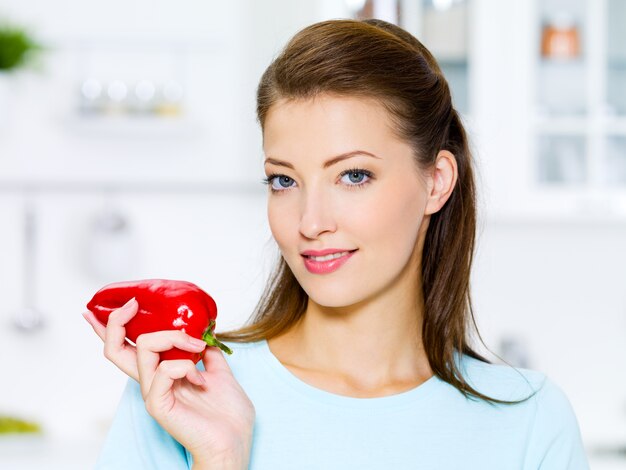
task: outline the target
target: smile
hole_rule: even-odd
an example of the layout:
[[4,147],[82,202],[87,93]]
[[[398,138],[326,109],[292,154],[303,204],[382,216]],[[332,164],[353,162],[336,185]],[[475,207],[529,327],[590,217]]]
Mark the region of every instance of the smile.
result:
[[323,256],[314,256],[310,255],[306,257],[315,261],[327,261],[333,259],[339,258],[349,253],[349,251],[343,251],[345,252],[341,252],[327,255]]
[[306,269],[310,272],[316,274],[325,274],[336,271],[338,269],[352,257],[356,250],[351,251],[347,251],[321,256],[303,256]]

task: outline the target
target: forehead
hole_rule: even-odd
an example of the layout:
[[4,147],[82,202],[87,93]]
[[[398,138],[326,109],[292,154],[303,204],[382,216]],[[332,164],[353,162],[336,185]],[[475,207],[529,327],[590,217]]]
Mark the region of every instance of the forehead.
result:
[[318,155],[336,154],[356,148],[368,147],[371,152],[379,151],[392,141],[397,139],[394,134],[391,119],[386,109],[376,99],[365,97],[351,97],[323,94],[313,98],[301,99],[281,99],[272,106],[266,116],[263,135],[263,147],[266,154],[286,157],[300,154],[309,149]]

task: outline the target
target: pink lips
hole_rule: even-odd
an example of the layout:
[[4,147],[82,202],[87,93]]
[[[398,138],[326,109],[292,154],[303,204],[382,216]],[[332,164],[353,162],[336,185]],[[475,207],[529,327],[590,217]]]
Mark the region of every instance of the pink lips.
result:
[[355,251],[353,250],[347,249],[343,249],[329,248],[331,249],[326,249],[318,251],[316,250],[307,250],[301,253],[301,255],[312,256],[323,256],[325,255],[337,253],[349,251]]
[[[309,272],[316,274],[323,274],[330,273],[338,269],[357,251],[355,250],[348,250],[329,249],[320,251],[309,250],[302,253],[305,266]],[[322,256],[330,254],[345,252],[343,251],[347,251],[347,253],[341,257],[325,261],[317,261],[310,258],[307,256]]]

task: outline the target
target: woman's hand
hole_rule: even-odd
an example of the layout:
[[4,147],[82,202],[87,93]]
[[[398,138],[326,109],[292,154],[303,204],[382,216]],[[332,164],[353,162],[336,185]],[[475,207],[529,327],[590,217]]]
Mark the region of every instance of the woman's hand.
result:
[[[253,404],[235,379],[221,351],[180,331],[171,330],[144,334],[138,337],[134,347],[125,340],[125,324],[137,313],[138,303],[133,299],[124,306],[111,313],[106,328],[89,311],[83,314],[96,333],[104,342],[104,355],[126,374],[139,382],[148,413],[155,418],[163,428],[192,454],[196,465],[219,468],[247,468],[251,447],[255,412]],[[191,360],[166,360],[159,363],[159,352],[168,350],[173,347],[192,352],[199,352],[207,348],[202,359],[206,371],[199,371]]]

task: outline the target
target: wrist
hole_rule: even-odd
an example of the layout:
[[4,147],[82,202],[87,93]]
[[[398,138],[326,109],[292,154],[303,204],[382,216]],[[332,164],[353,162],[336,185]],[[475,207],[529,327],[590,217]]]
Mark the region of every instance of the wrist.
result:
[[207,459],[203,460],[194,458],[193,461],[192,470],[247,470],[249,463],[249,455],[242,455],[240,456],[236,456],[217,458]]
[[191,470],[248,470],[248,463],[241,461],[239,462],[235,462],[227,463],[223,462],[209,463],[198,463],[194,462]]
[[251,439],[231,450],[219,453],[201,452],[192,452],[193,463],[192,470],[247,470],[249,465],[251,446]]

